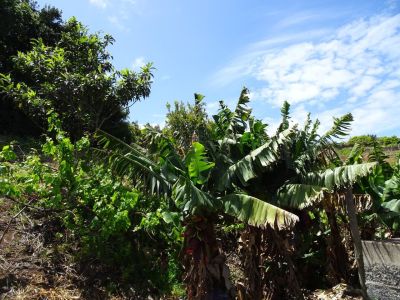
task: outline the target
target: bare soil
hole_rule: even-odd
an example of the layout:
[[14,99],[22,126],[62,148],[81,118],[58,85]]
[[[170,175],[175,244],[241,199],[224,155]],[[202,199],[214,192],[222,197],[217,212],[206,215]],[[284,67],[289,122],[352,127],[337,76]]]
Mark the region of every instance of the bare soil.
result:
[[69,237],[65,234],[61,238],[56,234],[63,230],[56,218],[52,218],[49,212],[27,207],[14,220],[13,218],[23,206],[16,208],[14,203],[9,199],[0,198],[0,239],[7,227],[8,229],[0,245],[0,299],[27,299],[31,300],[38,299],[44,300],[63,299],[127,299],[122,296],[111,295],[104,286],[104,274],[110,274],[95,261],[81,262],[77,263],[73,254],[77,251],[74,241],[68,241]]

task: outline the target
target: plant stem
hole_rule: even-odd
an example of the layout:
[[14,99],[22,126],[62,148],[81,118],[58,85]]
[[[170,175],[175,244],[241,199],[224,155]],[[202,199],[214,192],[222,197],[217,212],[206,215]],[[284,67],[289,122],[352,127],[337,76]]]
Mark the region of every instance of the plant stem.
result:
[[23,208],[15,215],[11,218],[7,226],[3,232],[3,233],[0,239],[0,244],[1,244],[6,234],[10,228],[11,225],[14,220],[26,209],[33,200],[32,198],[27,204],[25,204]]
[[359,280],[360,282],[362,293],[364,299],[369,300],[370,298],[368,297],[366,284],[364,263],[363,258],[363,253],[361,240],[358,225],[355,207],[353,197],[352,189],[351,187],[346,190],[345,197],[346,209],[348,214],[349,220],[350,229],[353,240],[354,246],[355,258],[357,263]]

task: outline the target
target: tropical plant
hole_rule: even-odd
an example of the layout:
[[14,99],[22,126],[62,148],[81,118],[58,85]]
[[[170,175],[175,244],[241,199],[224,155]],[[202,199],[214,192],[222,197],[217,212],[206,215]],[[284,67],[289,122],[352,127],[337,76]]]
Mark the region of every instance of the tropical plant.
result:
[[[363,296],[367,298],[364,266],[362,258],[362,251],[361,240],[357,221],[355,203],[360,196],[353,197],[352,188],[361,178],[366,177],[375,169],[377,163],[373,162],[339,166],[334,168],[325,168],[321,171],[312,171],[304,174],[299,174],[279,189],[278,193],[279,203],[285,207],[289,206],[300,209],[318,202],[322,202],[324,208],[327,213],[334,241],[336,256],[345,260],[345,265],[348,264],[345,251],[340,246],[340,236],[335,219],[334,211],[339,208],[335,208],[335,203],[338,203],[337,198],[344,197],[347,215],[349,219],[350,229],[354,244],[355,256],[357,263],[359,275],[359,281],[363,291]],[[341,128],[342,120],[336,118],[334,128],[328,133],[330,135]],[[350,157],[346,162],[354,162],[356,157],[359,152],[356,146],[353,150]],[[341,278],[349,279],[346,274],[347,270],[337,270]],[[340,267],[340,263],[335,265]]]
[[[229,159],[223,152],[216,150],[216,147],[229,147],[229,138],[213,142],[208,151],[215,162],[209,162],[205,146],[197,142],[193,142],[191,149],[184,158],[180,158],[176,150],[168,139],[160,133],[156,134],[158,157],[154,157],[149,153],[135,145],[129,145],[104,133],[108,140],[103,139],[110,150],[111,160],[115,169],[120,174],[137,174],[141,172],[140,178],[136,175],[131,176],[136,180],[141,180],[142,188],[148,192],[154,193],[155,189],[160,193],[172,198],[182,215],[182,219],[185,226],[185,237],[184,244],[187,292],[190,299],[205,299],[220,292],[226,292],[232,289],[229,279],[229,272],[224,263],[224,256],[220,253],[216,238],[214,224],[220,214],[228,214],[248,224],[259,227],[276,226],[282,228],[291,226],[298,220],[297,216],[248,194],[239,189],[225,189],[221,184],[221,179],[218,175]],[[232,119],[232,124],[226,127],[226,131],[232,136],[245,131],[245,123],[248,119],[247,109],[243,104],[247,96],[247,90],[243,91]],[[115,141],[123,148],[118,151],[115,145],[110,148],[110,140]]]
[[[357,166],[347,166],[331,169],[332,164],[337,164],[340,160],[334,149],[335,139],[345,137],[349,131],[352,118],[351,113],[339,118],[335,118],[333,127],[323,135],[318,135],[317,131],[319,124],[318,120],[313,123],[308,115],[304,128],[290,127],[289,104],[285,102],[281,110],[282,120],[275,136],[269,137],[269,141],[251,152],[235,160],[226,160],[229,164],[221,177],[218,188],[223,191],[238,188],[245,190],[249,194],[274,204],[288,208],[293,207],[302,208],[324,198],[328,193],[334,193],[340,189],[352,185],[359,179],[370,173],[375,163]],[[229,150],[236,146],[240,138],[240,132],[231,135],[227,135],[223,141],[229,145]],[[267,283],[250,283],[246,285],[258,290],[252,297],[260,299],[262,293],[260,285]],[[259,236],[260,243],[257,248],[262,248],[262,242],[260,238],[264,233],[253,231],[254,236]],[[248,278],[252,277],[256,281],[262,279],[249,275],[255,272],[254,268],[248,271]],[[233,113],[226,112],[226,108],[219,113],[233,117]],[[225,127],[217,124],[217,129]],[[262,265],[259,261],[253,266]],[[258,257],[262,251],[258,249]],[[256,237],[248,240],[257,240]],[[262,273],[259,269],[258,274]]]

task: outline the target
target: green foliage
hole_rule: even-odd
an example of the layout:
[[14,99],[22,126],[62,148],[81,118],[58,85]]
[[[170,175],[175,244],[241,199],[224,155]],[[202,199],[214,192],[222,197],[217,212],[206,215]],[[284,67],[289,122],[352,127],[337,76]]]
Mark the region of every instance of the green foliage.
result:
[[333,126],[322,138],[333,142],[335,140],[333,139],[343,138],[347,136],[351,128],[351,122],[353,121],[353,117],[350,113],[338,118],[334,117],[333,120],[334,120],[334,124]]
[[[64,131],[59,128],[61,123],[53,111],[48,118],[53,138],[48,137],[43,145],[41,153],[33,152],[19,161],[10,146],[4,146],[0,154],[0,194],[23,200],[35,195],[39,200],[35,205],[41,206],[48,210],[58,212],[50,215],[62,221],[70,236],[75,237],[81,246],[80,257],[96,257],[104,263],[116,266],[121,270],[122,282],[132,281],[147,286],[149,281],[144,281],[142,275],[151,282],[152,286],[157,288],[159,293],[169,292],[173,289],[179,291],[181,270],[178,261],[178,253],[182,230],[178,213],[170,210],[168,202],[163,198],[145,196],[127,181],[115,176],[110,169],[103,164],[97,162],[91,154],[90,139],[85,136],[73,143]],[[157,244],[152,243],[152,239],[157,239]],[[139,276],[137,269],[141,270]]]
[[240,220],[251,225],[264,228],[268,225],[273,228],[276,226],[279,228],[290,228],[299,220],[297,216],[287,211],[251,196],[240,194],[230,194],[222,198],[224,205],[225,212],[236,217]]
[[[36,132],[44,133],[47,127],[46,118],[46,112],[51,109],[57,112],[64,128],[70,135],[73,140],[79,139],[86,131],[93,132],[98,128],[102,128],[129,141],[130,137],[129,129],[125,120],[128,114],[129,106],[149,95],[152,78],[152,68],[150,63],[137,73],[126,69],[119,71],[114,69],[111,56],[107,49],[115,41],[110,35],[90,34],[85,26],[73,18],[61,24],[61,14],[57,15],[48,7],[40,13],[33,8],[27,8],[34,15],[33,19],[42,17],[49,22],[53,22],[48,18],[60,21],[57,34],[51,34],[51,42],[47,37],[47,33],[54,29],[49,28],[43,33],[33,33],[25,37],[26,46],[14,50],[5,58],[9,63],[8,69],[4,69],[0,79],[0,92],[2,96],[2,107],[8,111],[17,111],[33,124]],[[12,47],[8,41],[4,40],[4,47]],[[22,1],[20,5],[30,7],[26,2]],[[8,123],[4,126],[10,127]]]
[[19,82],[9,77],[3,76],[1,87],[29,117],[43,129],[46,123],[45,115],[48,110],[52,109],[57,112],[64,128],[75,139],[81,137],[85,131],[92,132],[99,127],[112,131],[116,128],[114,124],[120,124],[126,117],[128,112],[127,108],[129,104],[149,95],[151,80],[151,65],[145,66],[140,74],[128,70],[116,71],[112,68],[110,55],[105,48],[113,42],[112,37],[108,36],[101,37],[96,34],[88,34],[87,29],[74,19],[70,19],[65,25],[68,30],[61,34],[61,38],[54,47],[46,46],[41,39],[32,41],[32,50],[26,53],[19,53],[15,60],[15,69],[28,80]]
[[12,68],[11,57],[17,54],[18,51],[24,52],[30,49],[30,40],[36,38],[42,38],[46,44],[53,45],[63,30],[63,24],[61,18],[61,11],[53,7],[47,6],[39,10],[34,1],[12,0],[2,0],[0,7],[0,72],[9,72]]
[[205,154],[205,147],[201,144],[197,142],[193,142],[191,150],[186,157],[186,163],[188,166],[188,170],[190,179],[196,184],[203,184],[207,181],[207,176],[203,172],[208,171],[215,166],[215,163],[207,162]]
[[166,134],[174,140],[178,148],[182,150],[183,154],[187,152],[191,146],[193,142],[198,141],[203,143],[207,140],[209,128],[209,121],[205,109],[205,105],[203,101],[204,96],[195,93],[195,104],[193,105],[189,103],[185,104],[182,102],[174,101],[173,110],[168,102],[167,107],[168,111],[166,117],[166,123],[165,130]]
[[[23,78],[23,75],[16,72],[12,58],[19,52],[25,52],[31,49],[31,39],[36,39],[41,38],[45,44],[53,46],[59,38],[64,28],[61,18],[61,11],[53,7],[47,6],[41,9],[38,8],[35,2],[22,0],[2,0],[0,6],[0,73],[6,74],[13,73],[21,80],[25,80],[30,78]],[[21,136],[38,135],[40,131],[35,123],[19,108],[15,104],[12,97],[7,96],[0,88],[0,133],[7,134],[17,134]]]
[[229,136],[236,134],[243,134],[247,126],[246,122],[248,121],[252,110],[247,104],[248,104],[250,100],[249,96],[249,92],[247,88],[243,88],[240,95],[235,109],[232,118],[225,134]]
[[278,128],[278,132],[281,132],[289,128],[290,110],[290,104],[286,101],[285,100],[282,106],[281,111],[282,120],[280,125]]
[[398,146],[400,142],[400,138],[396,136],[392,136],[390,137],[386,136],[378,137],[374,135],[362,135],[358,136],[354,136],[349,139],[345,144],[344,142],[344,146],[352,146],[356,144],[360,144],[362,146],[368,147],[372,147],[376,143],[383,147],[392,146]]
[[252,151],[234,164],[233,164],[226,170],[218,184],[218,189],[223,190],[230,187],[234,183],[240,182],[242,185],[246,186],[248,181],[254,178],[263,170],[271,169],[278,161],[280,159],[280,155],[279,151],[281,146],[288,142],[293,131],[289,129],[287,129],[270,140],[258,148]]
[[0,153],[0,160],[5,161],[11,161],[16,159],[17,157],[16,155],[11,148],[10,144],[5,146],[3,146],[2,151]]
[[400,159],[399,159],[396,166],[393,169],[393,175],[387,180],[386,180],[382,186],[383,187],[381,195],[381,206],[383,210],[380,215],[384,222],[388,226],[392,229],[393,235],[400,236]]

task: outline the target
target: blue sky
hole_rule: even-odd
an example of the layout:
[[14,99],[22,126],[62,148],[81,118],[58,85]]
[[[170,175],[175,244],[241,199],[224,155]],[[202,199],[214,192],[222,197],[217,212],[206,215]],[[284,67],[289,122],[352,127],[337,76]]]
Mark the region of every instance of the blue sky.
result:
[[93,31],[99,31],[113,35],[117,42],[110,48],[116,68],[133,68],[137,70],[145,62],[153,62],[156,69],[154,82],[150,98],[134,105],[131,110],[130,118],[141,123],[163,124],[166,111],[165,104],[175,100],[192,101],[195,91],[205,95],[209,114],[214,114],[221,99],[233,106],[243,86],[250,88],[254,115],[268,122],[273,129],[279,121],[279,107],[285,99],[292,103],[292,118],[294,122],[303,122],[308,111],[322,122],[322,130],[330,128],[332,116],[339,116],[351,111],[355,118],[352,134],[400,135],[400,0],[339,1],[250,0],[204,0],[200,1],[186,0],[52,0],[39,0],[39,6],[49,4],[61,9],[65,18],[75,16]]

